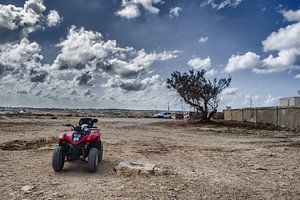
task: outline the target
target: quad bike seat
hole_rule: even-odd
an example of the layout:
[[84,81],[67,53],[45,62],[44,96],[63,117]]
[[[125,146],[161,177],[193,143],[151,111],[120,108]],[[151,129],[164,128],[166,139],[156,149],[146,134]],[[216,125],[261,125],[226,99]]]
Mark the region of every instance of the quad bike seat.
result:
[[79,130],[81,127],[81,131],[85,132],[86,134],[90,134],[91,132],[90,128],[91,129],[92,128],[97,128],[95,127],[94,127],[94,123],[97,123],[98,121],[97,119],[87,118],[81,118],[79,121]]
[[88,125],[89,128],[92,128],[93,127],[94,121],[92,118],[82,118],[79,120],[79,124],[80,126],[84,124]]

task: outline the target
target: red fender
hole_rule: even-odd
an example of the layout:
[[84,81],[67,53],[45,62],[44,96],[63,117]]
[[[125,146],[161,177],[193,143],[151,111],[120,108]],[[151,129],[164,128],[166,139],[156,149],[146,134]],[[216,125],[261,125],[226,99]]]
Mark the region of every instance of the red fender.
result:
[[59,135],[59,139],[63,141],[66,140],[67,133],[62,133]]
[[89,134],[87,138],[87,142],[88,144],[92,143],[96,140],[100,140],[101,134],[99,130],[95,130],[90,133],[92,134]]

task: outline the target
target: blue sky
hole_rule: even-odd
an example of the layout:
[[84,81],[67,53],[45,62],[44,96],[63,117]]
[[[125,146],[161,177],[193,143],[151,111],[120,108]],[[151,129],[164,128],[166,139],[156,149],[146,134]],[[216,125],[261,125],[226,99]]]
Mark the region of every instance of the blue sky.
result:
[[221,109],[225,106],[240,107],[249,106],[250,98],[255,106],[270,106],[278,104],[278,97],[295,96],[299,88],[300,69],[300,2],[281,0],[124,0],[105,1],[101,0],[30,0],[26,1],[2,0],[0,8],[0,86],[2,93],[0,100],[2,106],[68,107],[123,108],[145,109],[166,108],[169,101],[172,109],[180,109],[180,98],[172,91],[166,90],[165,81],[174,70],[185,71],[192,69],[206,69],[208,78],[232,76],[232,86],[221,95]]

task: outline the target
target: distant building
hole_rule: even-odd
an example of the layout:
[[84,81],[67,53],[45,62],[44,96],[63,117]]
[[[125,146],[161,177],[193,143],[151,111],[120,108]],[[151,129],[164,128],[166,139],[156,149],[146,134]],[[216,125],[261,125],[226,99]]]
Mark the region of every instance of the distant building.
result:
[[280,98],[279,101],[279,106],[285,106],[283,107],[292,106],[300,106],[300,96],[296,96],[298,97],[290,97]]

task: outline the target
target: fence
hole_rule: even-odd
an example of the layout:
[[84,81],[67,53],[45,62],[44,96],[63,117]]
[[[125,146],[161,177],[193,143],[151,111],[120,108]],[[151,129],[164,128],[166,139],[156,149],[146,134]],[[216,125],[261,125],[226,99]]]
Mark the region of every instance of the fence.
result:
[[224,110],[224,119],[226,120],[239,121],[244,122],[242,121],[248,122],[259,123],[276,125],[278,126],[292,128],[296,128],[300,127],[300,107],[261,107],[257,108],[253,108],[233,109],[228,109]]

